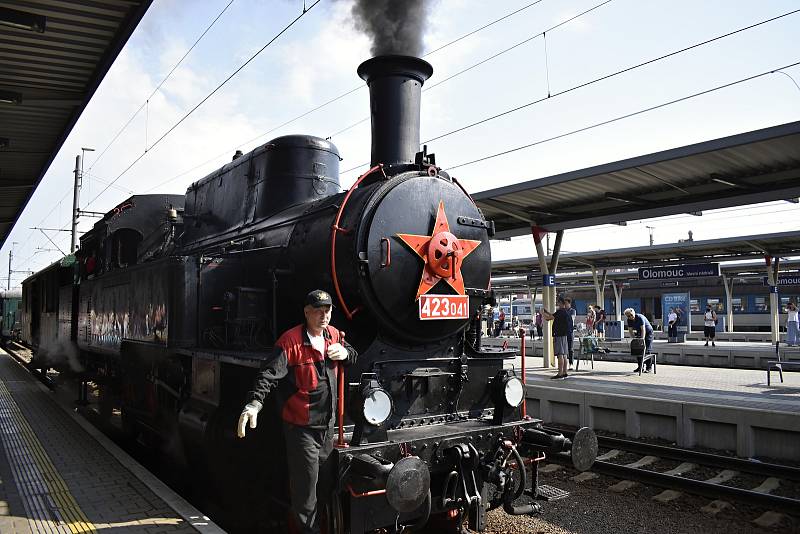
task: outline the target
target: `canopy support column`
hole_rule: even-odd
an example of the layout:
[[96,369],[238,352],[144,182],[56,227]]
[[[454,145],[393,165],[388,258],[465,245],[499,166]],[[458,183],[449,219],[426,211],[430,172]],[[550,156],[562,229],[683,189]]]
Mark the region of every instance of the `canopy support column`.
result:
[[[622,326],[622,300],[623,282],[616,282],[612,280],[611,285],[614,292],[615,300],[615,320],[618,321]],[[621,326],[621,336],[624,340],[626,328]]]
[[768,283],[770,292],[770,306],[771,328],[771,339],[773,344],[779,342],[780,338],[780,334],[779,315],[780,311],[778,291],[778,280],[779,264],[780,258],[767,255],[765,259],[767,270]]
[[[548,234],[547,230],[536,225],[532,225],[531,230],[536,248],[539,262],[540,270],[545,279],[556,273],[561,244],[563,236],[563,229],[557,232],[552,255],[549,265],[547,261],[547,255],[542,245],[542,239]],[[555,361],[553,349],[552,328],[552,321],[543,321],[543,338],[542,345],[543,363],[545,368],[555,365]],[[556,296],[555,286],[545,285],[545,280],[543,280],[542,296],[544,309],[550,312],[555,312]]]
[[595,288],[596,298],[596,303],[601,309],[605,309],[604,296],[605,288],[607,281],[607,269],[602,269],[602,276],[598,281],[598,275],[596,267],[592,266],[592,274]]
[[734,332],[734,318],[732,300],[733,282],[733,278],[729,278],[722,272],[722,278],[726,295],[726,303],[727,319],[726,332]]

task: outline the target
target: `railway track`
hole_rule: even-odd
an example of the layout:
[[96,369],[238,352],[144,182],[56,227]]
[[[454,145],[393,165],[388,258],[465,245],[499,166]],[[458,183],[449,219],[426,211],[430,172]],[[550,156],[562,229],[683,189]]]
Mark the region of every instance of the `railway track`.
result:
[[[800,468],[696,451],[687,449],[651,444],[632,440],[602,436],[598,436],[598,447],[607,451],[599,456],[592,468],[592,472],[648,485],[725,501],[735,501],[770,509],[786,514],[800,516],[800,493],[790,497],[770,493],[783,484],[800,482]],[[747,475],[762,482],[749,488],[737,487],[726,483],[741,475]],[[677,467],[661,472],[652,467],[663,459],[681,462]],[[715,475],[703,480],[692,478],[691,474],[704,468],[715,470]],[[549,457],[553,462],[571,465],[568,455]],[[639,456],[639,460],[622,463],[614,460],[620,458],[630,458],[630,454]],[[561,430],[566,436],[571,433]]]

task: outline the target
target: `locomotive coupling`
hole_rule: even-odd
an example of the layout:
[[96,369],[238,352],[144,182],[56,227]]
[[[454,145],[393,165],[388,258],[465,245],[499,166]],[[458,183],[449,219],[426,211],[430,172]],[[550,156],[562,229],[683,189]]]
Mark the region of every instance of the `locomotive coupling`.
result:
[[530,428],[523,431],[522,436],[522,443],[533,448],[553,453],[570,452],[573,465],[578,471],[585,471],[591,468],[597,455],[598,449],[597,437],[591,429],[584,427],[577,431],[572,440],[560,433],[543,429]]

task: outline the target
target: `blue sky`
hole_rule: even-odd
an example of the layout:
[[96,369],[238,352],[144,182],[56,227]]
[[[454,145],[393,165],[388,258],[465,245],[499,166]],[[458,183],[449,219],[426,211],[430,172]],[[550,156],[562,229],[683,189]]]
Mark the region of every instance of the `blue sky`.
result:
[[[281,134],[306,133],[327,137],[368,116],[368,92],[363,88],[278,130],[274,128],[335,97],[363,85],[354,70],[369,54],[369,40],[353,28],[348,0],[323,0],[157,145],[151,144],[302,11],[302,0],[236,0],[105,153],[101,152],[228,1],[155,0],[61,150],[0,253],[4,261],[14,241],[15,270],[36,270],[60,257],[43,235],[29,227],[65,228],[69,225],[73,160],[83,146],[98,149],[87,154],[82,209],[107,211],[132,193],[156,192],[183,193],[188,185],[226,162],[237,148],[247,151]],[[547,95],[551,94],[724,33],[800,8],[797,0],[644,2],[635,0],[614,0],[547,33],[547,60],[541,35],[423,93],[422,140]],[[429,149],[445,168],[506,149],[542,139],[799,61],[800,12],[572,92],[431,143]],[[609,125],[477,164],[461,167],[452,172],[473,192],[800,119],[800,68],[791,69]],[[741,209],[632,222],[625,228],[607,226],[566,232],[562,249],[571,252],[647,244],[650,225],[657,243],[674,242],[692,229],[695,240],[800,229],[800,206],[779,202]],[[515,15],[424,58],[435,68],[427,87],[599,4],[603,0],[543,0]],[[503,15],[530,4],[531,0],[507,1],[443,0],[432,2],[424,47],[430,51]],[[369,161],[369,125],[366,121],[332,137],[343,157],[342,171]],[[528,237],[492,244],[496,259],[535,254]],[[48,233],[63,251],[69,246],[69,233]],[[356,179],[359,168],[340,176],[343,187]],[[80,229],[87,230],[94,220],[85,217]],[[124,172],[148,148],[146,155]],[[114,179],[115,185],[97,196]]]

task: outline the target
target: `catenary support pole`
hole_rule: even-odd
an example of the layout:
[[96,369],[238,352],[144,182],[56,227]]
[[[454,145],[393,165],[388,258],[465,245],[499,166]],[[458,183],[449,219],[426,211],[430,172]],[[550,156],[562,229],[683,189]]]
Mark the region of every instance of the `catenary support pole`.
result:
[[13,244],[12,247],[9,251],[8,269],[7,290],[10,290],[11,286],[12,263],[13,255]]
[[74,253],[77,247],[77,232],[79,213],[79,197],[82,177],[81,174],[81,155],[77,155],[76,160],[74,174],[73,208],[72,219],[71,242],[70,252]]

